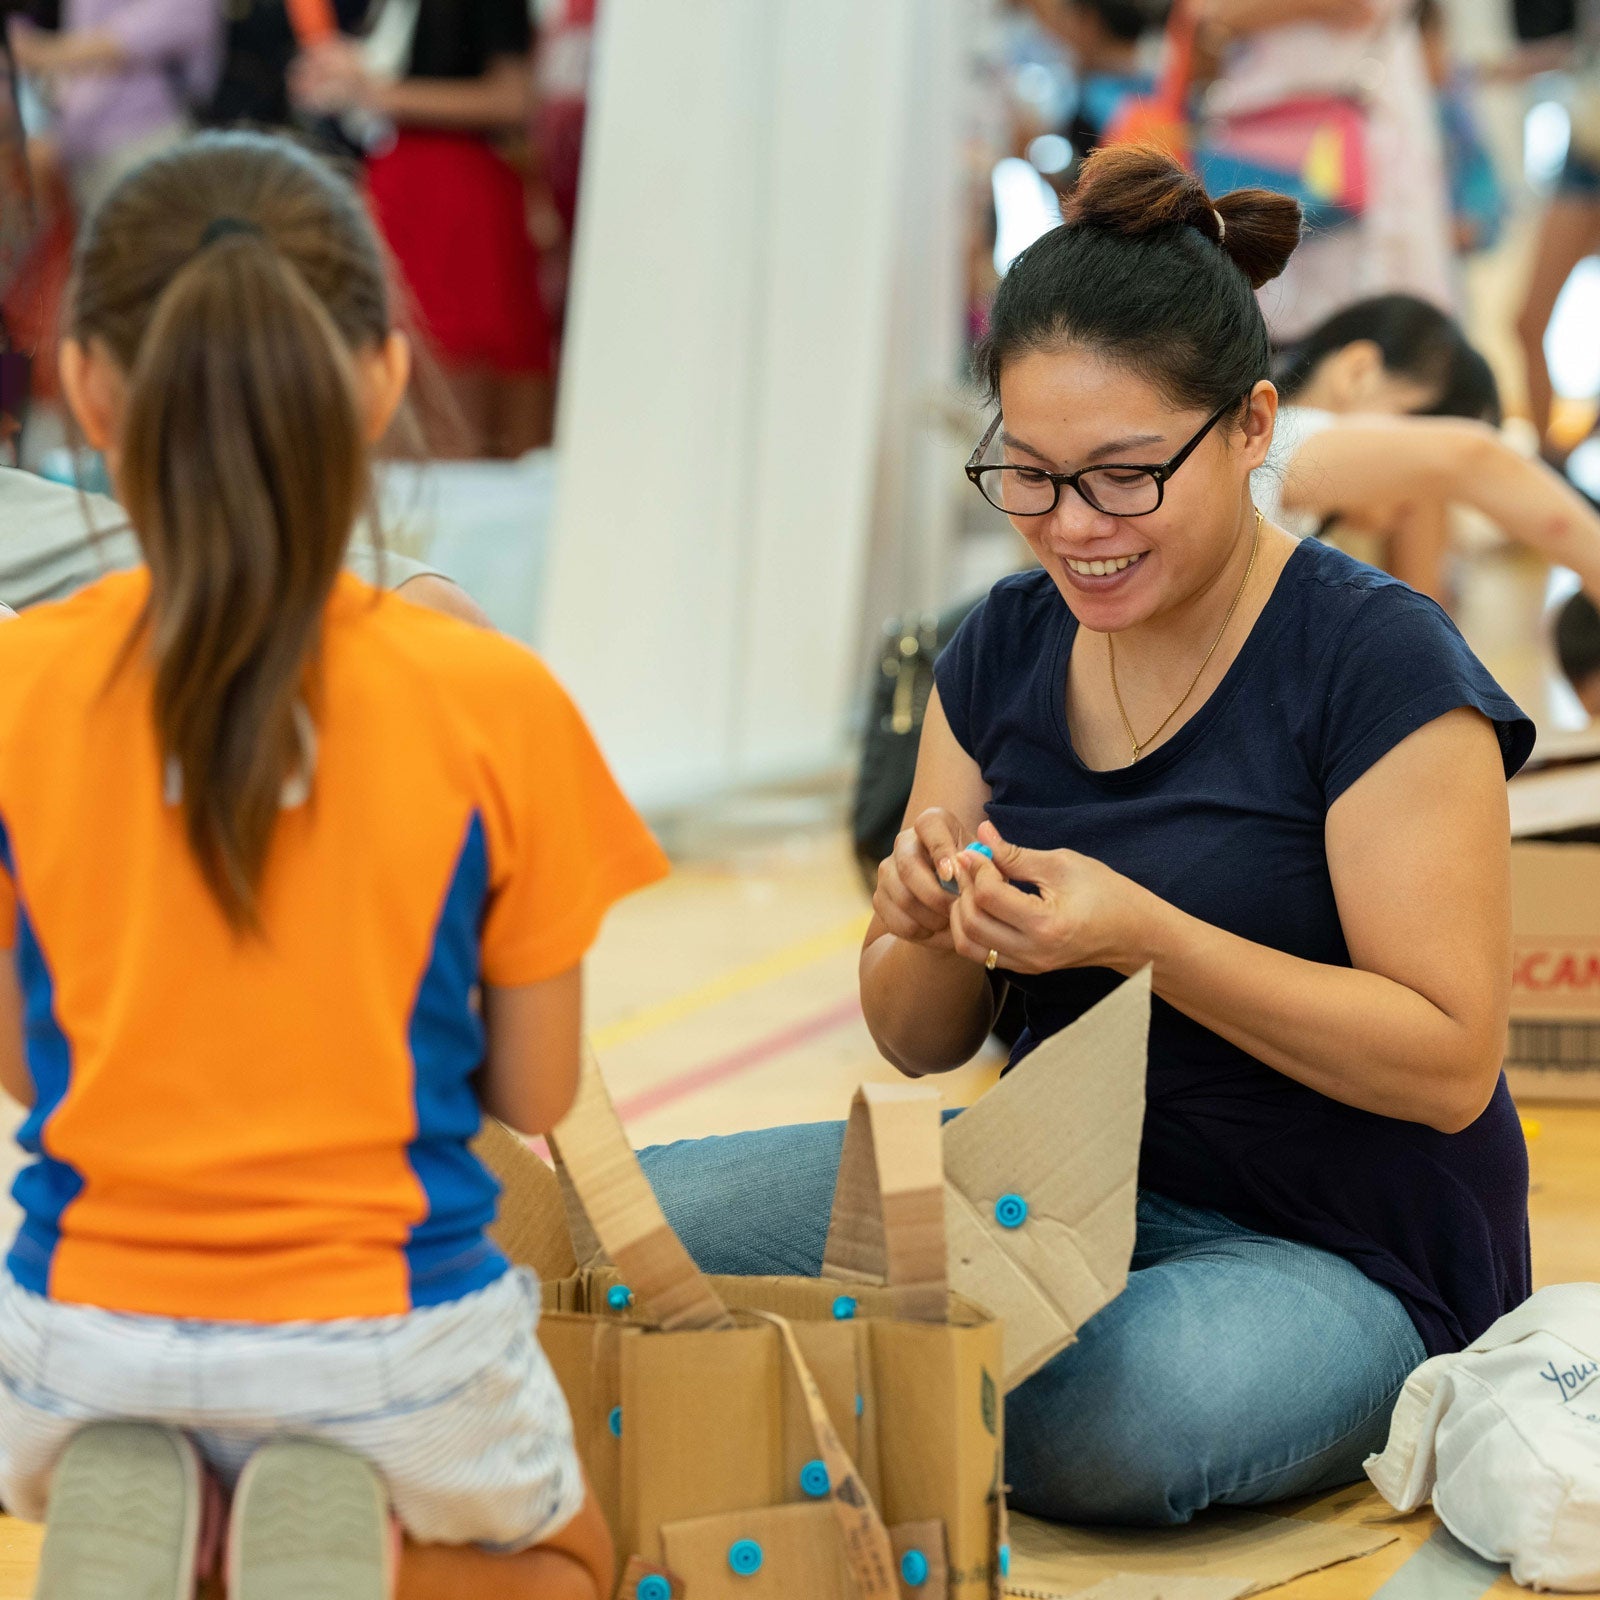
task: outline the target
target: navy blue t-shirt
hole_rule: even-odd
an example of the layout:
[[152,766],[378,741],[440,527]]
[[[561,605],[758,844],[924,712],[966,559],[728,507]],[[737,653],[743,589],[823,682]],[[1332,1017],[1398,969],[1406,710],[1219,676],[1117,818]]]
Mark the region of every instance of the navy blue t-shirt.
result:
[[[1035,849],[1070,848],[1100,860],[1191,915],[1247,939],[1320,963],[1351,966],[1326,859],[1325,820],[1331,804],[1403,738],[1454,708],[1475,707],[1495,724],[1508,776],[1533,747],[1533,725],[1488,675],[1440,607],[1396,581],[1313,539],[1296,548],[1237,658],[1208,700],[1171,739],[1129,769],[1093,771],[1075,753],[1066,719],[1066,675],[1077,623],[1046,572],[1032,571],[1003,579],[958,630],[937,663],[937,685],[950,727],[993,791],[987,814],[1008,841]],[[1430,1354],[1459,1349],[1530,1294],[1526,1145],[1503,1077],[1484,1115],[1458,1135],[1350,1108],[1286,1077],[1158,999],[1152,1012],[1141,1186],[1345,1257],[1404,1302]],[[1081,1015],[1121,981],[1105,968],[1011,977],[1025,995],[1027,1026],[1013,1059]]]

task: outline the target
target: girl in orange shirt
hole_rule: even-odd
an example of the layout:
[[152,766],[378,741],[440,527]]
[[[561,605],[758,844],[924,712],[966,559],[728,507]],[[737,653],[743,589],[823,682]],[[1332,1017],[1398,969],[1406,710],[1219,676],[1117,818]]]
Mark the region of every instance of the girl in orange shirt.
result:
[[[406,390],[409,349],[392,327],[379,245],[356,195],[309,153],[263,135],[206,135],[148,161],[115,189],[82,239],[62,361],[63,386],[88,441],[104,452],[147,562],[0,629],[0,938],[16,956],[0,970],[0,1083],[32,1109],[19,1138],[32,1159],[15,1186],[24,1221],[0,1275],[0,1498],[17,1515],[49,1519],[38,1594],[56,1600],[105,1593],[188,1596],[207,1563],[206,1484],[232,1496],[228,1585],[234,1600],[520,1595],[595,1600],[613,1586],[608,1536],[577,1461],[565,1402],[536,1340],[538,1289],[487,1238],[497,1189],[469,1148],[483,1107],[529,1134],[550,1128],[571,1102],[579,1066],[580,964],[608,905],[666,870],[660,851],[616,787],[579,715],[540,661],[518,644],[392,598],[340,571],[349,535],[371,492],[370,453]],[[407,1537],[396,1562],[388,1507]]]

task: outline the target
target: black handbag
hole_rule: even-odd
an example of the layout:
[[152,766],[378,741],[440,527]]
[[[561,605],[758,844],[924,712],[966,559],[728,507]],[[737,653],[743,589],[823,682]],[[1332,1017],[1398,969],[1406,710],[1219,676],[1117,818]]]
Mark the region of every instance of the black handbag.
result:
[[875,886],[879,864],[891,853],[910,799],[924,717],[934,685],[934,662],[958,627],[979,601],[971,598],[940,613],[892,619],[884,626],[882,653],[869,685],[867,723],[858,771],[852,814],[852,834],[858,864],[869,893]]

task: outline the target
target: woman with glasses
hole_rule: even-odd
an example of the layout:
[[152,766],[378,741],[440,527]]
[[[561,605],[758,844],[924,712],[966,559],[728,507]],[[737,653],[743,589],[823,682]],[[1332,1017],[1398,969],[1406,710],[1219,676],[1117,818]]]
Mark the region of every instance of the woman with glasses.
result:
[[[861,963],[862,1008],[882,1053],[910,1077],[951,1070],[978,1051],[1008,984],[1024,993],[1027,1022],[1013,1059],[1083,1014],[1127,975],[1151,966],[1154,987],[1136,1244],[1128,1287],[1007,1402],[1007,1476],[1020,1509],[1065,1521],[1178,1524],[1208,1504],[1253,1505],[1357,1479],[1408,1373],[1427,1356],[1461,1347],[1528,1294],[1527,1165],[1521,1130],[1500,1073],[1510,966],[1507,777],[1528,755],[1533,730],[1430,600],[1317,540],[1296,541],[1252,505],[1251,475],[1266,459],[1278,407],[1256,288],[1282,271],[1299,233],[1294,203],[1256,190],[1210,200],[1196,180],[1156,152],[1118,147],[1092,156],[1060,226],[1020,255],[999,288],[982,366],[999,414],[968,473],[1028,541],[1040,566],[1000,581],[940,656],[906,828],[881,872]],[[841,1141],[837,1126],[777,1130],[647,1152],[646,1165],[671,1220],[705,1266],[720,1272],[817,1271]]]

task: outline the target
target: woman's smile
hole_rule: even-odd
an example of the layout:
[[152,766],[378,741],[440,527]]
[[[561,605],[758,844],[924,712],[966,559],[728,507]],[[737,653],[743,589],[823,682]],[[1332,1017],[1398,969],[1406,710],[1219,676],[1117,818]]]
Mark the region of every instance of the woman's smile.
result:
[[1149,549],[1121,555],[1080,558],[1060,555],[1056,558],[1069,583],[1083,592],[1101,594],[1129,583],[1149,553]]

